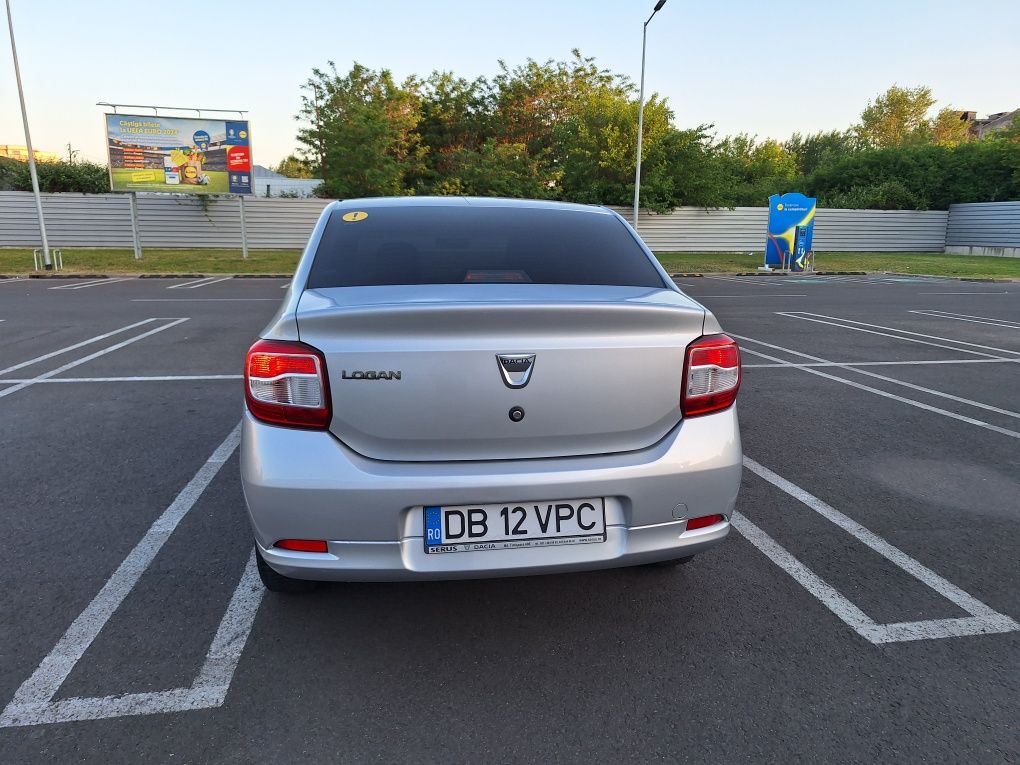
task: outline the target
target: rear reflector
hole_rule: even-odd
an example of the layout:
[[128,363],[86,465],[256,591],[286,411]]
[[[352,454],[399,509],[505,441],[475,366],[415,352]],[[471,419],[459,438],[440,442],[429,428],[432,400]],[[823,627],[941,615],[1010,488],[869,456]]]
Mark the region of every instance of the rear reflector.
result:
[[688,531],[696,529],[708,527],[724,521],[724,516],[720,514],[714,514],[690,519],[687,521],[686,530]]
[[331,418],[328,384],[324,357],[320,351],[303,343],[293,341],[259,340],[248,350],[245,369],[245,392],[248,409],[257,419],[274,424],[306,428],[327,428]]
[[724,334],[704,336],[693,342],[687,348],[683,374],[684,386],[681,396],[681,411],[685,417],[702,415],[726,409],[734,403],[741,383],[741,366],[739,348],[733,339]]
[[274,547],[287,550],[303,552],[324,553],[328,551],[327,542],[322,540],[312,540],[284,539],[276,542]]

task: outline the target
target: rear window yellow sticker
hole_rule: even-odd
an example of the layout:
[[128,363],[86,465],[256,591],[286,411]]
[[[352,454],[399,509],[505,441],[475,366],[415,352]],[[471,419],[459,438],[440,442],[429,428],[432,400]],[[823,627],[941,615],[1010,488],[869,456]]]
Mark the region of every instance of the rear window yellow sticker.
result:
[[349,222],[356,222],[364,220],[368,217],[368,213],[363,211],[353,211],[344,214],[342,217],[343,220]]

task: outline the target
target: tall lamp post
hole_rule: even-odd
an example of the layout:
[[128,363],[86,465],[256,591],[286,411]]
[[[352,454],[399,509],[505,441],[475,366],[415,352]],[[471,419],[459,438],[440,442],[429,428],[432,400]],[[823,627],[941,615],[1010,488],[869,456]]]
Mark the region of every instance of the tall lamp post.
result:
[[44,265],[46,270],[50,270],[52,266],[46,231],[35,160],[30,134],[26,108],[15,41],[12,17],[11,13],[10,0],[6,0],[6,7],[13,59],[23,121],[30,174],[38,215],[44,258]]
[[642,56],[639,101],[639,110],[636,165],[633,211],[633,228],[637,230],[639,213],[641,170],[643,126],[644,96],[645,67],[646,38],[648,25],[657,12],[662,9],[667,0],[658,0],[650,16],[644,23],[642,37]]

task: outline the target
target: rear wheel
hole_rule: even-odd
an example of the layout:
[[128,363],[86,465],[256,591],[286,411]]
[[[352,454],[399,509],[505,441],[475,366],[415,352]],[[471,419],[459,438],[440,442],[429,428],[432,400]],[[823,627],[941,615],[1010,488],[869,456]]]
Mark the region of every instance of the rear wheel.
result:
[[315,589],[318,583],[314,581],[297,579],[284,576],[273,569],[267,564],[256,546],[257,567],[260,578],[265,588],[271,592],[286,593],[296,593],[309,592]]

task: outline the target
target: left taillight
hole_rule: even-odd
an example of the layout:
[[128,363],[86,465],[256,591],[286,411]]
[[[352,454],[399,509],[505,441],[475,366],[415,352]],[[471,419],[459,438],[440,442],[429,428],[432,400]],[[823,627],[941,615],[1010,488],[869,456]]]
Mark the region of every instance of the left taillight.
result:
[[265,422],[291,427],[323,429],[328,427],[331,417],[328,381],[324,355],[317,349],[297,341],[259,340],[248,350],[245,367],[244,382],[247,407],[254,417]]
[[724,410],[733,404],[737,396],[741,380],[741,365],[739,348],[734,340],[726,335],[719,334],[700,337],[687,347],[683,376],[684,386],[681,396],[681,411],[686,418]]

